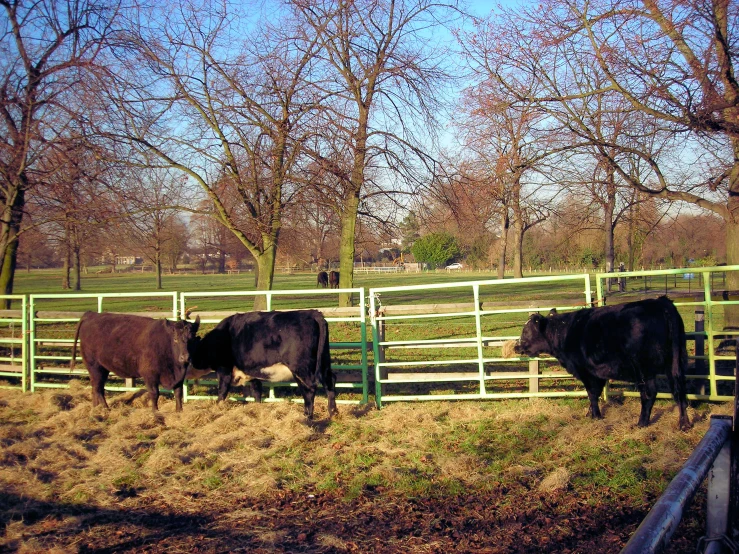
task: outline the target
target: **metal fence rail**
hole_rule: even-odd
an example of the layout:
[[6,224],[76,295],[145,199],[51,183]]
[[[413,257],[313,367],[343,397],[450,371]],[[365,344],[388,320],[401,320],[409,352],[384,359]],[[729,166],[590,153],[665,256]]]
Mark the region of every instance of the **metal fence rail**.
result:
[[15,389],[19,388],[24,392],[28,390],[28,379],[27,362],[28,358],[27,325],[28,318],[27,299],[25,295],[0,295],[0,300],[7,302],[20,302],[21,310],[1,310],[0,315],[0,381],[0,389]]
[[[511,328],[506,335],[484,330],[484,321],[511,315],[526,316],[531,310],[570,309],[590,305],[592,298],[589,275],[584,274],[561,276],[498,280],[472,281],[462,283],[370,288],[376,392],[375,397],[379,408],[386,401],[507,398],[583,396],[585,391],[557,390],[540,391],[540,382],[571,381],[572,377],[561,371],[540,371],[538,359],[504,358],[497,351],[505,341],[517,338],[521,327]],[[551,286],[553,283],[567,283],[580,288],[575,292],[579,297],[574,304],[563,304],[566,300],[558,299],[525,301],[514,308],[510,302],[505,306],[483,301],[483,296],[498,289],[532,285]],[[448,304],[403,305],[397,306],[388,303],[394,294],[403,297],[408,293],[429,298],[460,289],[470,295],[469,302]],[[445,321],[468,321],[473,330],[468,337],[424,338],[428,328],[438,324],[440,317]],[[427,386],[434,383],[446,385],[464,383],[475,386],[475,390],[448,392],[440,389],[399,394],[395,389],[412,385]],[[388,323],[420,324],[410,336],[401,340],[388,340],[386,330]],[[471,355],[449,359],[439,359],[438,348],[465,348]],[[419,352],[410,360],[387,361],[387,352],[392,349]],[[495,366],[515,364],[517,362],[528,366],[525,371],[497,371]],[[504,382],[517,384],[506,391],[489,390]]]
[[[76,325],[85,311],[117,311],[111,306],[116,301],[136,299],[142,300],[142,309],[137,315],[178,319],[177,292],[159,292],[155,293],[58,294],[36,294],[29,297],[29,349],[30,387],[31,391],[41,388],[68,388],[68,380],[72,377],[87,377],[88,373],[83,364],[71,370],[69,366]],[[153,299],[170,303],[171,309],[154,312],[143,304]],[[132,380],[128,380],[122,385],[107,385],[106,390],[126,391],[135,390]],[[115,375],[111,374],[111,379],[120,381]]]
[[[727,528],[729,521],[730,475],[730,458],[732,427],[732,416],[712,416],[710,428],[684,465],[655,504],[622,550],[622,554],[643,554],[659,552],[664,550],[679,524],[685,511],[704,479],[712,472],[712,477],[709,483],[707,537],[711,543],[727,535]],[[724,478],[713,478],[721,473]]]
[[[739,335],[739,329],[726,329],[724,323],[724,311],[727,307],[739,306],[738,291],[727,290],[727,276],[731,274],[739,278],[739,266],[724,266],[722,267],[692,268],[611,273],[599,273],[595,275],[597,301],[599,305],[618,303],[621,297],[637,294],[644,296],[668,295],[678,308],[688,308],[696,313],[695,327],[692,331],[688,329],[689,319],[683,316],[688,341],[694,341],[695,353],[689,357],[695,361],[693,373],[686,376],[688,380],[708,385],[688,395],[689,399],[716,401],[730,401],[733,397],[734,342]],[[637,392],[623,391],[626,396],[638,396]],[[660,393],[657,397],[668,398],[669,393]],[[729,344],[722,352],[719,348],[722,344]]]

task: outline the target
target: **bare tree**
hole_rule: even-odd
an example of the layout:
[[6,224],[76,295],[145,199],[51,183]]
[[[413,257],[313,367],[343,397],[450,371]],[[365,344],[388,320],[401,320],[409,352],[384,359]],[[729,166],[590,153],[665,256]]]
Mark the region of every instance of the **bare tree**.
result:
[[129,169],[116,191],[122,213],[118,223],[119,235],[129,248],[140,252],[151,262],[155,270],[156,288],[162,289],[162,267],[165,256],[170,244],[178,241],[178,234],[181,228],[181,206],[186,205],[187,181],[185,176],[170,169],[143,168],[145,169]]
[[[609,136],[589,139],[620,178],[642,193],[673,202],[688,203],[717,214],[726,221],[727,261],[731,264],[739,263],[739,91],[734,64],[739,38],[736,27],[739,15],[739,5],[729,0],[595,0],[544,1],[534,7],[507,14],[509,34],[505,37],[505,51],[499,51],[499,58],[508,71],[496,73],[503,85],[515,89],[514,73],[530,75],[540,79],[541,89],[524,99],[560,107],[610,95],[620,96],[635,110],[679,139],[672,147],[678,149],[689,143],[691,150],[680,165],[678,156],[670,157],[671,164],[665,163],[662,151],[655,153],[650,144],[615,142]],[[595,72],[604,79],[590,81],[599,84],[587,90],[573,88],[578,72]],[[634,175],[627,158],[638,158],[651,170]],[[739,325],[739,310],[728,307],[725,320],[726,325]],[[727,282],[730,289],[739,289],[739,275],[731,271]],[[723,158],[713,157],[712,152],[721,152]],[[595,60],[594,64],[583,63],[584,58]]]
[[184,2],[145,17],[130,31],[128,57],[113,65],[108,75],[118,130],[107,135],[140,150],[143,155],[157,157],[160,165],[182,171],[201,187],[214,208],[209,212],[250,251],[257,263],[257,285],[260,290],[270,289],[273,282],[275,258],[285,204],[290,201],[295,181],[289,177],[299,160],[306,134],[305,124],[316,101],[315,91],[306,84],[313,60],[316,40],[278,18],[285,28],[277,29],[264,20],[255,25],[247,24],[247,14],[238,12],[233,4]]
[[[552,129],[545,113],[534,103],[519,102],[491,76],[489,52],[486,45],[467,52],[478,81],[466,93],[464,105],[464,114],[458,124],[465,149],[489,181],[497,185],[494,198],[500,207],[501,247],[502,254],[499,261],[499,276],[503,275],[508,244],[508,229],[512,232],[511,241],[514,275],[520,278],[523,274],[523,239],[526,231],[546,219],[550,197],[542,192],[546,182],[541,177],[546,159],[562,149],[556,138],[560,135],[557,128]],[[536,83],[531,80],[518,83],[520,90],[530,90]]]
[[0,170],[0,292],[7,294],[12,292],[18,242],[27,196],[35,185],[47,178],[38,165],[52,151],[57,137],[64,137],[70,122],[78,117],[80,106],[86,105],[78,96],[81,83],[90,68],[94,66],[119,7],[116,2],[85,0],[71,2],[56,0],[23,1],[19,0],[0,0],[3,15],[0,27]]
[[[298,16],[308,23],[319,38],[321,48],[319,54],[330,79],[338,87],[329,89],[333,96],[327,106],[326,126],[333,128],[329,153],[316,151],[314,155],[341,178],[340,198],[342,203],[340,267],[341,288],[352,287],[353,281],[356,227],[361,205],[368,191],[368,168],[384,166],[393,181],[418,179],[417,167],[413,166],[412,159],[427,165],[424,141],[434,132],[441,87],[447,80],[445,49],[438,41],[429,38],[435,28],[450,15],[448,7],[433,0],[403,0],[391,2],[364,0],[341,2],[330,0],[297,0],[292,3]],[[350,304],[350,295],[341,295],[341,305]],[[344,164],[344,153],[348,158]]]
[[63,262],[62,289],[81,290],[82,257],[84,248],[89,245],[91,237],[99,233],[99,228],[120,215],[119,205],[108,192],[106,181],[109,176],[110,166],[95,156],[95,152],[89,149],[84,139],[78,133],[69,137],[57,137],[54,146],[37,164],[38,174],[44,174],[44,179],[36,185],[27,202],[27,212],[30,216],[21,231],[32,225],[45,230],[53,239],[60,251]]

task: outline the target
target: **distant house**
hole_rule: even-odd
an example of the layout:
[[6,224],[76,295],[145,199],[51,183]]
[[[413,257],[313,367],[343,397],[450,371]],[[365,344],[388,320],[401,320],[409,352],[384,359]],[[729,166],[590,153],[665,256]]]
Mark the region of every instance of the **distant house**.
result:
[[117,255],[115,258],[115,265],[135,265],[143,263],[143,258],[138,256],[130,255]]

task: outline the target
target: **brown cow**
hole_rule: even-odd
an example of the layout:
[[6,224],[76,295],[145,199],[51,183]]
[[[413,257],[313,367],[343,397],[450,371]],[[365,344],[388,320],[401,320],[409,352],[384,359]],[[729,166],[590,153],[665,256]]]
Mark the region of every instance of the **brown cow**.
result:
[[177,411],[182,411],[183,386],[190,360],[190,352],[199,340],[196,335],[200,322],[199,316],[194,323],[182,320],[174,322],[126,314],[100,313],[88,311],[81,318],[76,330],[70,368],[75,369],[77,343],[79,339],[81,355],[90,375],[93,407],[101,404],[108,409],[104,394],[104,387],[110,371],[123,378],[142,378],[150,395],[153,411],[158,410],[159,385],[174,391]]
[[336,271],[331,271],[329,274],[329,282],[330,288],[335,289],[339,289],[340,272]]

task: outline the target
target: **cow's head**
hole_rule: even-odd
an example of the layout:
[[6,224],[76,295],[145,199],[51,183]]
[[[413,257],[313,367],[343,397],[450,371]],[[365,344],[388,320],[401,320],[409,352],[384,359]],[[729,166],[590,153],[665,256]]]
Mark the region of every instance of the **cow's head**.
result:
[[540,354],[548,352],[549,346],[546,336],[546,329],[548,321],[547,317],[542,316],[536,312],[530,316],[521,333],[521,337],[514,348],[514,352],[518,354],[530,357],[534,357]]
[[183,320],[179,320],[175,322],[170,322],[170,328],[172,332],[172,343],[174,359],[179,364],[184,366],[190,364],[190,356],[199,341],[197,334],[200,324],[199,315],[194,322]]

